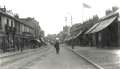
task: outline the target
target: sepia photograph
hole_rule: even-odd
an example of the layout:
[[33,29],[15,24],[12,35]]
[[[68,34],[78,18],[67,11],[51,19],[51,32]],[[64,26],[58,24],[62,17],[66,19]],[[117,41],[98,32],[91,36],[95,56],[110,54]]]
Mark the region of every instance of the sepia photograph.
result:
[[120,69],[120,0],[0,0],[0,69]]

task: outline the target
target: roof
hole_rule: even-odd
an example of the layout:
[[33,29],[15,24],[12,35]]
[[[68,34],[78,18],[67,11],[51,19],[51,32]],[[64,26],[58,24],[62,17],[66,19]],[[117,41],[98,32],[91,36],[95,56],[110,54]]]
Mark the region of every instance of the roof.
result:
[[6,16],[16,20],[17,21],[19,21],[19,19],[15,17],[8,14],[7,13],[0,10],[0,13]]
[[76,24],[74,24],[70,29],[70,35],[68,35],[65,39],[65,41],[69,41],[69,40],[77,38],[82,32],[81,28],[82,30],[82,24],[78,23]]
[[104,29],[110,25],[117,17],[118,16],[113,16],[115,17],[112,17],[108,19],[101,21],[95,24],[86,32],[84,33],[86,34],[95,33],[100,31]]
[[32,28],[34,28],[35,22],[34,24],[33,20],[29,20],[26,18],[22,19],[24,18],[20,18],[20,21],[24,23],[26,25]]
[[[84,33],[87,34],[98,32],[104,29],[110,25],[118,16],[118,13],[112,13],[99,19],[99,21],[93,25],[90,29],[87,29],[89,30]],[[84,32],[82,28],[82,25],[81,24],[77,24],[72,27],[70,33],[71,31],[71,36],[68,38],[64,40],[69,40],[77,38],[78,36]]]
[[72,39],[73,39],[77,38],[81,33],[82,35],[82,31],[79,30],[79,32],[73,36],[72,35]]
[[[24,24],[24,25],[28,26],[29,25],[27,25],[22,21],[20,19],[10,15],[5,12],[4,12],[0,10],[0,14],[4,15],[5,16],[15,20],[19,22],[20,23]],[[29,26],[29,27],[30,27],[31,26]]]
[[77,38],[81,33],[82,35],[82,31],[80,30],[75,30],[77,31],[73,31],[70,35],[71,36],[68,36],[65,40],[65,41],[69,41],[69,40]]
[[72,25],[72,26],[70,30],[72,32],[78,30],[80,30],[82,28],[80,23],[79,23]]

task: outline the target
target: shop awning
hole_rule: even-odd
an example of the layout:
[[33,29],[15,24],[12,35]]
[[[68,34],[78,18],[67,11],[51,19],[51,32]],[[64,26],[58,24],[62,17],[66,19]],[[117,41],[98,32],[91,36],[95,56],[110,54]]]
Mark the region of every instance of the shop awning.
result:
[[79,32],[78,30],[75,34],[75,32],[71,34],[68,38],[65,39],[65,41],[69,41],[70,40],[75,39],[83,32],[79,30]]
[[82,32],[81,30],[80,32],[72,37],[72,39],[74,39],[78,37]]
[[99,23],[96,23],[96,24],[92,26],[89,30],[85,32],[85,34],[89,34],[92,30],[96,28],[97,25],[99,25]]
[[110,18],[103,21],[99,22],[94,25],[86,32],[84,33],[86,34],[95,33],[100,31],[104,29],[110,25],[116,18],[116,16],[111,18]]

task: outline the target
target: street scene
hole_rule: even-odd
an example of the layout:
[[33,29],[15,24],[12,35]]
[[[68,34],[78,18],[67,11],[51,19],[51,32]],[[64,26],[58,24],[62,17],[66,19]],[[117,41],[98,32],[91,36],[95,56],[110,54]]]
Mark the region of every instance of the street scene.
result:
[[0,0],[0,69],[120,69],[120,1],[118,0],[64,0],[13,0]]

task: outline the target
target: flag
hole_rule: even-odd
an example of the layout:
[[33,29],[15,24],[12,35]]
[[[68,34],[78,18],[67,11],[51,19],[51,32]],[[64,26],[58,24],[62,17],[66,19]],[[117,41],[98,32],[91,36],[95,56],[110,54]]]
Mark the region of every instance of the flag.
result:
[[92,7],[87,4],[83,3],[83,7],[86,8],[90,8]]

